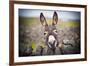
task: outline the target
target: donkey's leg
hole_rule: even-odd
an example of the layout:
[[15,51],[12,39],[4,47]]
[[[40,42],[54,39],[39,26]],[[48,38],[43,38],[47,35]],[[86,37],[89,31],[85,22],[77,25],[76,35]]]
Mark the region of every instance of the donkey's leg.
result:
[[59,48],[59,49],[62,55],[63,53],[64,55],[64,52],[62,48]]
[[43,49],[45,49],[41,46],[38,46],[36,50],[36,55],[43,55]]
[[55,49],[56,48],[52,49],[53,55],[55,55]]
[[47,55],[53,55],[54,53],[54,51],[50,48],[48,48],[47,51]]
[[62,53],[59,47],[56,47],[55,51],[55,55],[61,55]]

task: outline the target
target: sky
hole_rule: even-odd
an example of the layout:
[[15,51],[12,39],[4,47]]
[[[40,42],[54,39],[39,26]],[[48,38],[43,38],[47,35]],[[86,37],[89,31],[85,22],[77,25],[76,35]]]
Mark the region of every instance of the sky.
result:
[[[42,10],[28,9],[19,9],[19,16],[24,17],[40,17],[40,13],[42,12],[44,14],[45,18],[52,18],[53,16],[54,10]],[[58,18],[64,20],[80,20],[80,12],[69,11],[65,11],[59,10],[60,11],[56,11],[58,15]]]

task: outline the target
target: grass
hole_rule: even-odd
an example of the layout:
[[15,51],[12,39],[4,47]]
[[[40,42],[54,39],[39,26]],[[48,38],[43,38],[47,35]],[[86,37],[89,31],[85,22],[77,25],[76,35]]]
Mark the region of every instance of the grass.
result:
[[32,44],[31,45],[33,49],[36,48],[36,45],[34,41],[30,43]]
[[28,18],[20,17],[19,20],[20,24],[25,24],[23,25],[30,26],[37,25],[39,23],[39,19],[37,18]]
[[75,27],[80,26],[80,22],[73,21],[69,21],[67,22],[62,22],[60,25],[61,28],[68,27]]
[[[33,42],[35,41],[31,42],[31,47],[34,49],[32,50],[36,50],[37,47],[35,42]],[[45,45],[42,41],[39,46],[43,47],[44,49]]]
[[[32,26],[41,25],[39,18],[28,18],[20,17],[19,21],[21,25],[22,24],[23,24],[27,26]],[[60,28],[69,27],[75,27],[80,25],[80,22],[73,21],[69,21],[67,22],[62,22],[59,24]],[[52,20],[51,19],[47,19],[47,22],[50,26],[52,22]],[[59,20],[58,22],[60,22]]]

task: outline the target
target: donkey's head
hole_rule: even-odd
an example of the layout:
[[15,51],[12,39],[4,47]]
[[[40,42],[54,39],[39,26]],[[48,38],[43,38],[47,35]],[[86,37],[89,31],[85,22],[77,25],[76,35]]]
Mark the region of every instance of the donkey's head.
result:
[[57,35],[58,34],[57,31],[55,24],[56,25],[58,21],[58,16],[56,12],[54,12],[52,21],[52,25],[48,25],[48,24],[45,17],[44,16],[42,12],[40,15],[40,21],[42,25],[43,25],[45,30],[44,31],[45,41],[48,47],[52,49],[54,49],[58,46],[58,42]]

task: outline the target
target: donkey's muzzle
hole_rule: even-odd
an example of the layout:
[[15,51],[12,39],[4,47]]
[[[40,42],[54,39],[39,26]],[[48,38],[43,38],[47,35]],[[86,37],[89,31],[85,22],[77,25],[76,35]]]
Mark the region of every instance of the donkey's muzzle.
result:
[[48,46],[51,48],[55,48],[57,45],[57,41],[53,35],[50,35],[48,39]]

